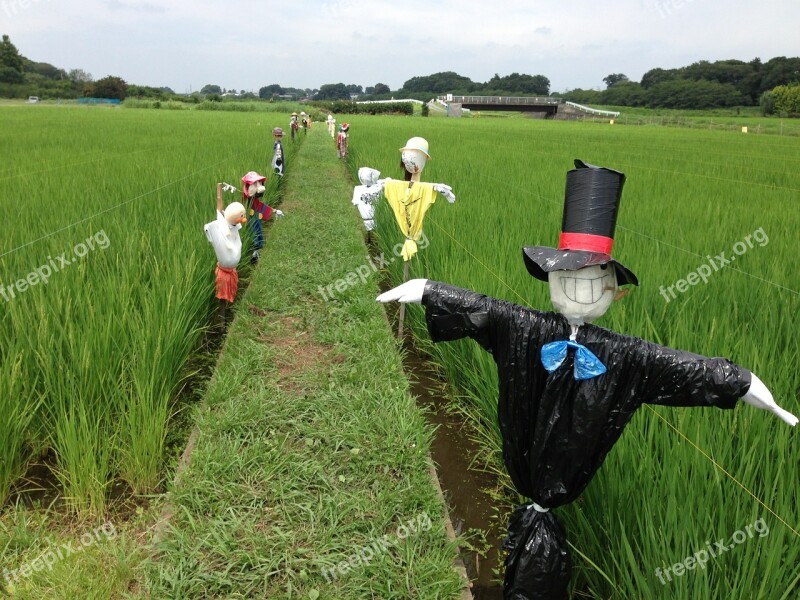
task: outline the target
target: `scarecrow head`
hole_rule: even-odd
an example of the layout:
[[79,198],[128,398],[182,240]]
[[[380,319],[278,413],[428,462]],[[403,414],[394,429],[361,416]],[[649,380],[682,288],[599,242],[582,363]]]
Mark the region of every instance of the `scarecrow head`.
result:
[[362,185],[368,186],[375,185],[378,181],[380,177],[381,173],[374,169],[367,167],[361,167],[358,171],[358,177]]
[[284,135],[283,129],[280,127],[275,127],[272,131],[273,136],[276,141],[280,141]]
[[530,274],[541,281],[548,281],[553,307],[573,325],[581,325],[586,322],[591,322],[605,314],[616,296],[619,286],[628,284],[639,285],[634,274],[611,256],[618,210],[625,178],[623,173],[575,160],[576,169],[568,171],[561,233],[558,248],[540,247],[523,247],[524,262]]
[[240,202],[233,202],[227,206],[224,211],[224,216],[230,226],[232,227],[246,223],[246,209]]
[[421,173],[430,157],[428,150],[429,146],[426,139],[419,137],[414,137],[408,140],[404,147],[400,149],[401,155],[401,160],[404,167],[407,172],[413,175]]
[[264,184],[267,178],[253,171],[246,173],[242,178],[243,188],[243,200],[254,198],[261,199],[265,192],[265,188]]

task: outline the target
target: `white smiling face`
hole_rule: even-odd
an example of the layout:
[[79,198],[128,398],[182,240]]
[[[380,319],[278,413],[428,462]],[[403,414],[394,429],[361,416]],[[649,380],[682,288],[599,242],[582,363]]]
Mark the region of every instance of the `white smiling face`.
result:
[[548,274],[549,284],[552,304],[557,311],[566,317],[571,324],[580,325],[593,322],[607,311],[614,299],[618,288],[615,271],[613,265],[595,265],[575,271],[553,271]]

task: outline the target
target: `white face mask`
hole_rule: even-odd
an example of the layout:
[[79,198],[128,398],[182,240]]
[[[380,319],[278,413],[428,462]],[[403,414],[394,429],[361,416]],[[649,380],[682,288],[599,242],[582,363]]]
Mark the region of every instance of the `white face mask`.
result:
[[259,194],[263,194],[265,192],[265,188],[263,184],[259,182],[255,182],[257,183],[250,184],[247,191],[248,196],[252,198],[253,197]]
[[420,173],[424,168],[427,161],[427,158],[424,153],[418,150],[403,150],[401,153],[401,159],[407,171],[412,174]]
[[557,311],[566,317],[571,324],[580,325],[593,322],[607,311],[615,297],[618,288],[615,269],[611,264],[586,267],[577,271],[553,271],[548,274],[549,284],[552,304]]

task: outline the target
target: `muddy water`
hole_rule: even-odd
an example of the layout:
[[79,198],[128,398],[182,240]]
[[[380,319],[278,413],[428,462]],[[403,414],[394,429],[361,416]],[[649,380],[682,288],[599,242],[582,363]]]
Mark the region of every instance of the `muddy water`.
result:
[[472,584],[472,592],[475,600],[502,600],[502,584],[497,581],[493,571],[497,569],[504,532],[501,525],[492,516],[495,511],[495,504],[486,490],[497,486],[496,478],[485,472],[470,468],[471,460],[478,452],[474,443],[469,439],[463,420],[446,412],[444,385],[423,359],[410,344],[406,344],[404,367],[411,381],[412,392],[417,398],[419,405],[427,409],[427,419],[438,427],[431,451],[449,509],[450,518],[457,533],[463,533],[471,529],[478,529],[486,532],[486,538],[491,547],[487,556],[482,557],[466,548],[462,548],[462,557]]

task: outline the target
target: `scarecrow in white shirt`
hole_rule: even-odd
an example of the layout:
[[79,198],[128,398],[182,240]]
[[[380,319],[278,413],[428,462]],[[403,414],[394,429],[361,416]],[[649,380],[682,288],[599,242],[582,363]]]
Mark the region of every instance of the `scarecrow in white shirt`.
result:
[[328,114],[327,121],[328,132],[332,138],[335,138],[336,132],[336,126],[335,128],[336,120],[332,113]]
[[243,224],[247,222],[245,206],[238,202],[233,202],[227,206],[223,213],[222,192],[222,184],[218,184],[217,191],[217,201],[216,220],[205,225],[204,229],[207,239],[212,245],[217,258],[216,277],[216,297],[221,300],[224,312],[225,302],[234,303],[238,290],[238,274],[237,267],[241,258],[242,244],[239,232]]
[[767,410],[794,427],[798,418],[778,406],[769,390],[754,373],[724,358],[711,358],[668,348],[590,324],[608,310],[621,285],[639,285],[635,275],[611,256],[617,213],[625,176],[620,172],[575,161],[576,168],[568,172],[561,237],[558,248],[523,247],[523,260],[531,276],[548,283],[555,313],[538,311],[438,282],[413,279],[377,297],[380,302],[422,303],[425,307],[428,330],[434,342],[471,337],[493,356],[499,373],[498,421],[503,440],[503,460],[518,492],[533,501],[516,509],[509,522],[504,598],[514,600],[558,600],[568,598],[571,563],[564,530],[550,510],[575,500],[586,487],[638,408],[645,403],[672,406],[734,408],[739,399],[757,408]]
[[375,205],[382,195],[382,185],[378,184],[380,176],[380,171],[366,167],[361,167],[358,172],[358,175],[361,185],[354,187],[352,200],[352,204],[356,206],[363,221],[365,228],[368,232],[368,236],[375,227],[374,218]]

